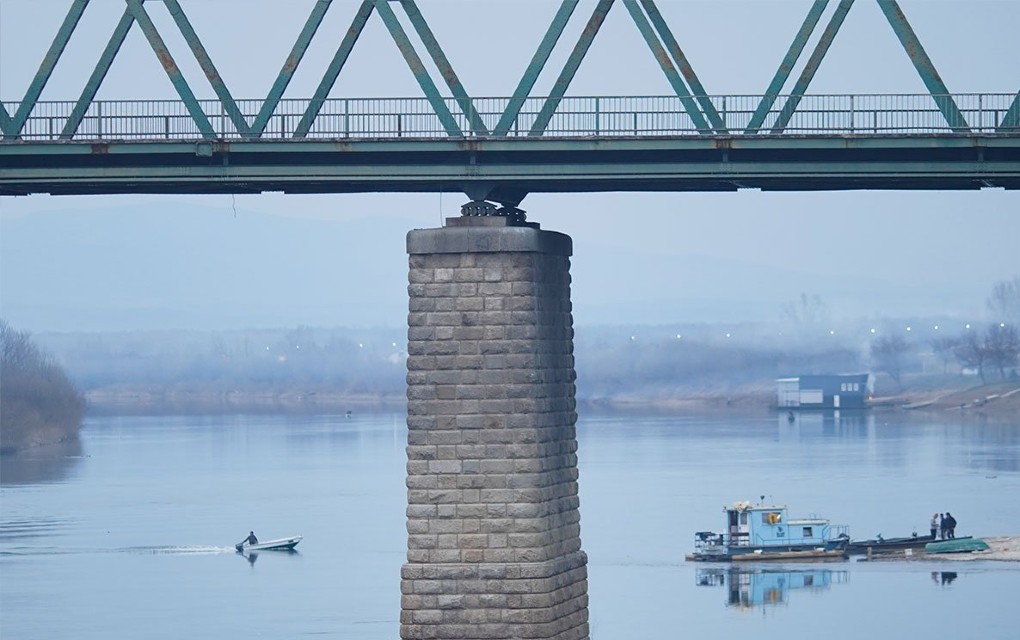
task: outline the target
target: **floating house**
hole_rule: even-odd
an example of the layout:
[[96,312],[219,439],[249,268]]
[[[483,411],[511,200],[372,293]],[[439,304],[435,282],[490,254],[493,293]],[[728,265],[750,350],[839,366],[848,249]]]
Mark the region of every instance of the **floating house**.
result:
[[867,401],[873,390],[870,373],[859,374],[837,374],[805,375],[777,380],[777,406],[781,409],[861,409],[867,407]]

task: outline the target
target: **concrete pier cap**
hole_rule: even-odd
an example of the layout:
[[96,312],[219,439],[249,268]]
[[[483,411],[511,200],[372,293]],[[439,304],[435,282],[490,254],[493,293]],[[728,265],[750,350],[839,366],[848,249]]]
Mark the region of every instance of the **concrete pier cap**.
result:
[[569,236],[501,216],[466,216],[448,219],[443,228],[414,230],[406,236],[409,257],[407,509],[408,550],[401,574],[401,638],[409,639],[491,640],[517,638],[588,639],[587,557],[581,549],[577,462],[575,382],[569,265],[573,245]]

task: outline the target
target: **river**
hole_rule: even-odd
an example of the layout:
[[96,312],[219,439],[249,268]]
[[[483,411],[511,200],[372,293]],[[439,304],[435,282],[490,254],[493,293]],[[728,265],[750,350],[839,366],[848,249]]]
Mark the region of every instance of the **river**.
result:
[[[350,416],[90,416],[78,444],[0,459],[0,637],[21,640],[140,638],[293,638],[303,636],[380,640],[399,637],[399,571],[406,549],[404,472],[406,431],[402,413],[355,413]],[[882,561],[770,566],[743,573],[684,561],[695,531],[722,529],[722,506],[740,499],[788,504],[791,516],[818,514],[849,527],[853,538],[926,534],[931,513],[950,510],[959,521],[958,535],[1012,535],[1020,533],[1020,426],[896,414],[829,417],[818,415],[748,417],[586,412],[578,422],[582,544],[589,557],[590,622],[592,639],[732,637],[777,633],[834,639],[903,637],[1016,638],[1017,619],[1013,604],[1020,589],[1020,562]],[[251,529],[262,539],[304,535],[295,554],[265,552],[250,559],[232,549]]]

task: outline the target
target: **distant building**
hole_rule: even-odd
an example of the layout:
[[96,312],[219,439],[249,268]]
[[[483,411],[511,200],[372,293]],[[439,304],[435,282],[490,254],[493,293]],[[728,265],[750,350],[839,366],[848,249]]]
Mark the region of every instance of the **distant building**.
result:
[[864,408],[872,392],[870,373],[857,374],[807,375],[777,380],[777,403],[779,408],[818,409],[833,409]]

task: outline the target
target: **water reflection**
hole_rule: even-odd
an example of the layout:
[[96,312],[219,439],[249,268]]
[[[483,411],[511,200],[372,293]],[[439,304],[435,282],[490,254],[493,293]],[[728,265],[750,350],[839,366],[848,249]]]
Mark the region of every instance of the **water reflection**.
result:
[[0,461],[0,486],[11,486],[59,482],[67,479],[82,457],[82,446],[80,440],[76,439],[62,443],[37,447],[25,451],[3,455]]
[[[250,566],[254,566],[259,557],[260,552],[256,551],[236,551],[236,554],[246,559]],[[266,553],[275,556],[281,555],[284,556],[298,556],[299,552],[295,549],[276,549],[274,550],[266,550]]]
[[931,574],[931,578],[934,584],[945,587],[950,585],[955,581],[958,576],[958,573],[954,571],[933,571]]
[[746,609],[786,604],[788,600],[788,590],[807,589],[816,592],[826,590],[833,584],[842,584],[848,582],[849,572],[826,569],[801,569],[779,568],[754,569],[743,567],[697,569],[696,574],[696,586],[724,587],[728,594],[727,606],[733,606]]

